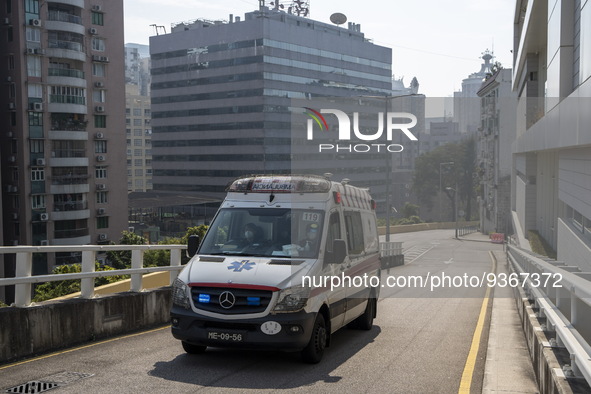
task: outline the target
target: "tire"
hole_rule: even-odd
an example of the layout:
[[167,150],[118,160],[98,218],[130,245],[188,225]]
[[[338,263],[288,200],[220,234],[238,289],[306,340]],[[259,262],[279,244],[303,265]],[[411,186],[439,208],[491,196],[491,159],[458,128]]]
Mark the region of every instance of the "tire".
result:
[[377,304],[377,300],[371,296],[368,300],[364,313],[350,323],[350,328],[353,328],[363,330],[371,330],[373,326],[373,321],[376,314]]
[[191,354],[200,354],[206,351],[207,346],[201,345],[196,345],[188,343],[189,342],[182,341],[182,346],[186,353]]
[[324,317],[321,313],[318,313],[314,324],[310,340],[306,347],[302,351],[302,358],[305,363],[316,364],[321,361],[327,344],[328,334]]

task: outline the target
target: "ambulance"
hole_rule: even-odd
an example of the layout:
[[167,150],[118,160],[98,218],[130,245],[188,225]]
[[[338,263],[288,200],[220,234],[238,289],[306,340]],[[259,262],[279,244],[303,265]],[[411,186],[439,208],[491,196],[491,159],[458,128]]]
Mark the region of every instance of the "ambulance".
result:
[[313,175],[253,175],[239,178],[229,185],[226,196],[203,239],[189,239],[188,252],[192,257],[173,283],[172,293],[171,326],[173,336],[181,341],[185,351],[191,354],[202,353],[209,347],[226,347],[294,351],[300,351],[304,361],[310,363],[320,362],[334,332],[345,326],[370,330],[376,317],[380,270],[378,236],[375,211],[376,204],[366,189],[350,185],[347,180],[335,182],[326,177]]

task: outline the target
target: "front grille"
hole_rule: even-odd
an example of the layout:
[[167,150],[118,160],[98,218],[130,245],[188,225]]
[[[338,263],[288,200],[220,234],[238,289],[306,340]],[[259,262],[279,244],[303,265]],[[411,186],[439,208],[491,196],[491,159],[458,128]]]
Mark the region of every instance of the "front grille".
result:
[[[246,314],[259,313],[265,311],[271,300],[273,291],[236,288],[202,287],[191,287],[191,294],[193,303],[197,309],[217,313],[230,315],[237,314]],[[229,306],[233,300],[233,305]],[[225,309],[222,305],[226,306]]]

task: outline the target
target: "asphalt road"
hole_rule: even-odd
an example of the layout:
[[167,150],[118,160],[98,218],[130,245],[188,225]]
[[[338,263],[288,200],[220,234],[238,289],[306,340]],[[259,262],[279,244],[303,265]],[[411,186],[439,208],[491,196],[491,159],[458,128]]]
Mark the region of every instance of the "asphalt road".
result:
[[[344,329],[335,334],[322,362],[317,365],[302,364],[297,353],[239,351],[220,349],[208,349],[205,354],[192,356],[184,353],[178,340],[173,339],[167,327],[95,343],[10,365],[0,366],[0,392],[17,385],[65,372],[75,372],[93,375],[52,390],[56,393],[126,393],[255,392],[388,393],[457,393],[467,362],[485,294],[484,288],[462,288],[433,291],[429,288],[392,288],[387,286],[382,289],[377,318],[371,331]],[[461,276],[465,274],[479,276],[491,270],[492,264],[488,250],[500,250],[501,246],[485,243],[453,240],[453,230],[437,230],[398,235],[391,240],[405,241],[405,250],[420,249],[405,266],[393,268],[383,274],[383,284],[388,276],[413,276],[425,278],[442,273]],[[481,392],[487,335],[487,318],[483,331],[472,377],[471,392]]]

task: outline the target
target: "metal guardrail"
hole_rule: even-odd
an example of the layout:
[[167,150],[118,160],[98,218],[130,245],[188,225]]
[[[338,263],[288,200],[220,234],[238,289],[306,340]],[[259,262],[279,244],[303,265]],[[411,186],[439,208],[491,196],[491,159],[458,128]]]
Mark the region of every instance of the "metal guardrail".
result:
[[458,236],[462,236],[477,232],[479,231],[479,227],[476,225],[468,225],[470,226],[466,226],[458,227]]
[[[591,282],[572,271],[574,267],[569,267],[559,262],[551,263],[518,248],[508,243],[507,248],[508,259],[524,284],[524,289],[529,299],[534,301],[539,310],[539,315],[547,319],[546,330],[556,333],[556,345],[567,349],[570,355],[571,361],[570,370],[574,376],[583,376],[587,382],[591,385],[591,318]],[[590,275],[584,273],[580,275]]]
[[387,257],[391,256],[400,255],[402,254],[402,246],[403,242],[380,242],[380,256],[383,257]]
[[[181,263],[181,251],[186,249],[187,245],[84,245],[82,246],[26,246],[0,247],[0,255],[16,254],[16,276],[12,278],[0,278],[0,286],[15,285],[15,306],[22,307],[31,305],[32,283],[37,283],[77,279],[81,279],[81,298],[90,298],[94,297],[94,278],[101,277],[123,275],[131,275],[130,291],[139,291],[143,290],[142,275],[148,273],[170,271],[170,283],[172,283],[182,268]],[[54,253],[56,252],[82,252],[81,273],[38,275],[32,276],[32,260],[33,253]],[[103,271],[95,271],[96,252],[106,252],[107,251],[131,251],[131,268],[127,269]],[[170,266],[143,268],[143,253],[149,250],[170,250]]]

